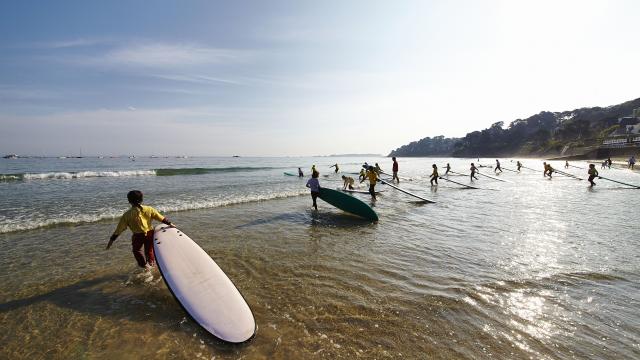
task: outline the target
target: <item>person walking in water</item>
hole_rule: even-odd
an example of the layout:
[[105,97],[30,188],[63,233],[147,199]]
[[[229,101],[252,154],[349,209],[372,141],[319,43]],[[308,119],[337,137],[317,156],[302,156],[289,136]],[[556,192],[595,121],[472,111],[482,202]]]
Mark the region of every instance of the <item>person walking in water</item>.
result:
[[335,173],[337,174],[339,170],[339,167],[337,163],[331,166],[330,167],[330,168],[335,167]]
[[434,180],[436,186],[438,184],[438,180],[437,182],[439,176],[437,166],[438,165],[434,164],[432,166],[433,170],[431,176],[430,175],[430,180],[431,186],[434,186]]
[[[377,172],[376,172],[374,167],[370,165],[366,172],[366,176],[369,180],[369,192],[371,195],[373,200],[376,201],[375,188],[376,183],[378,180]],[[364,179],[360,181],[361,184],[364,180]]]
[[311,170],[312,176],[314,172],[317,172],[315,165],[316,164],[312,165]]
[[392,176],[392,181],[397,181],[398,185],[400,181],[400,180],[398,176],[398,172],[399,168],[398,163],[396,160],[396,157],[392,157],[393,163],[392,168],[393,178]]
[[366,178],[366,172],[364,168],[363,167],[360,171],[359,176],[360,183],[361,182]]
[[565,169],[568,169],[570,166],[568,162],[569,161],[565,161]]
[[298,176],[300,177],[304,177],[304,174],[300,167],[298,169]]
[[478,170],[473,162],[472,164],[471,162],[470,172],[471,170],[470,179],[473,182],[474,179],[477,180],[479,179],[475,175]]
[[589,175],[588,180],[590,183],[591,184],[590,187],[592,187],[596,185],[594,181],[593,180],[599,176],[598,172],[596,169],[594,164],[589,164],[588,175]]
[[149,269],[155,266],[155,259],[153,247],[153,231],[152,221],[156,220],[172,227],[174,226],[167,218],[162,215],[153,207],[142,205],[143,197],[143,193],[138,190],[132,190],[126,195],[131,208],[122,215],[114,233],[112,234],[106,247],[107,251],[110,248],[120,234],[128,228],[132,231],[132,252],[139,266],[146,269]]
[[612,163],[612,161],[610,157],[608,157],[607,162],[608,167],[610,170]]
[[354,180],[352,177],[348,177],[344,175],[342,176],[343,182],[343,189],[347,189],[348,186],[348,189],[352,190],[354,189],[353,184],[354,184]]
[[629,163],[628,167],[629,169],[634,170],[634,166],[636,162],[635,156],[633,154],[629,160],[628,161],[628,165]]
[[449,163],[447,163],[446,168],[445,174],[443,175],[448,176],[449,173],[451,169],[451,167]]
[[521,162],[519,161],[518,160],[516,165],[517,167],[517,171],[521,171],[521,167],[523,166]]
[[554,170],[551,165],[545,162],[543,162],[544,168],[543,177],[544,177],[548,176],[550,180],[552,178],[552,174],[554,171]]
[[380,175],[383,171],[377,162],[376,164],[375,162],[375,169],[374,169],[377,174]]
[[312,199],[312,206],[316,209],[314,210],[318,210],[317,204],[316,200],[320,193],[320,184],[318,179],[319,175],[318,171],[314,171],[313,173],[312,171],[312,176],[307,182],[305,187],[310,188],[310,191]]
[[498,173],[496,172],[499,170],[500,172],[504,172],[503,171],[501,168],[500,163],[498,159],[496,159],[496,166],[494,170],[494,172]]

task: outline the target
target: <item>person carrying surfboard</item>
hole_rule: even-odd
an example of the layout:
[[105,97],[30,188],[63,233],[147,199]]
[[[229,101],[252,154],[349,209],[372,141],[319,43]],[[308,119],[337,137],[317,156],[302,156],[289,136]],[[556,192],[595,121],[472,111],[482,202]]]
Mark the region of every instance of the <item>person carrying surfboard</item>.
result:
[[352,177],[348,177],[344,175],[342,176],[343,182],[343,189],[347,189],[354,190],[353,183],[354,185],[354,180]]
[[554,171],[554,170],[551,165],[545,162],[543,162],[544,168],[543,177],[544,177],[548,176],[550,180],[552,178],[552,174]]
[[517,171],[521,171],[522,163],[519,161],[518,160],[516,165],[517,167]]
[[437,165],[435,164],[432,165],[433,170],[431,176],[430,175],[430,180],[431,186],[434,186],[434,180],[436,186],[438,183],[437,181],[439,176],[438,173]]
[[396,160],[396,157],[392,157],[393,163],[392,168],[393,178],[392,176],[392,181],[397,181],[398,185],[400,181],[400,180],[398,176],[398,172],[399,168],[398,163]]
[[298,169],[298,176],[300,177],[304,177],[304,174],[300,167]]
[[306,186],[306,187],[310,188],[313,204],[312,206],[316,209],[314,210],[318,210],[317,204],[316,200],[320,193],[320,185],[318,177],[319,177],[319,173],[317,171],[313,171],[315,172],[312,172],[312,177],[307,181]]
[[596,169],[594,164],[589,164],[588,175],[589,175],[588,180],[590,183],[591,184],[590,187],[592,187],[596,185],[594,181],[593,180],[597,177],[599,176],[598,172]]
[[470,172],[471,170],[470,179],[473,182],[474,179],[477,180],[479,179],[475,175],[478,170],[473,162],[472,164],[471,162]]
[[[106,248],[108,250],[120,234],[128,228],[132,231],[132,252],[139,266],[148,269],[155,266],[155,259],[153,247],[153,238],[154,232],[152,224],[153,219],[159,221],[169,226],[174,226],[167,218],[162,215],[153,207],[142,205],[143,197],[143,193],[138,190],[132,190],[126,196],[132,207],[122,215],[116,228],[110,238]],[[142,249],[144,246],[144,253]]]
[[[378,175],[373,166],[369,166],[369,167],[366,172],[366,176],[369,180],[369,192],[371,195],[373,200],[376,201],[375,188],[376,183],[378,180]],[[361,183],[366,179],[363,179],[359,182]]]
[[331,166],[330,167],[330,168],[335,167],[335,173],[337,174],[339,170],[339,167],[337,163]]
[[504,172],[503,171],[501,168],[500,163],[498,159],[496,159],[496,166],[494,170],[494,172],[498,173],[496,172],[499,170],[500,172]]
[[451,169],[451,167],[449,163],[447,163],[446,168],[445,174],[443,175],[447,176],[449,173]]

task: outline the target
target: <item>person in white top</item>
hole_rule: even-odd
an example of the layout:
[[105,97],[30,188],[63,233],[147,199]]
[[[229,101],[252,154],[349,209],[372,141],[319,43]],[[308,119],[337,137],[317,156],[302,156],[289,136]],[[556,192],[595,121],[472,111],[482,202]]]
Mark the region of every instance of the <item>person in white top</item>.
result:
[[306,187],[310,188],[312,200],[313,202],[313,207],[317,210],[318,210],[316,200],[319,195],[320,191],[320,186],[318,178],[319,177],[319,173],[315,170],[312,174],[312,178],[309,179],[306,184]]

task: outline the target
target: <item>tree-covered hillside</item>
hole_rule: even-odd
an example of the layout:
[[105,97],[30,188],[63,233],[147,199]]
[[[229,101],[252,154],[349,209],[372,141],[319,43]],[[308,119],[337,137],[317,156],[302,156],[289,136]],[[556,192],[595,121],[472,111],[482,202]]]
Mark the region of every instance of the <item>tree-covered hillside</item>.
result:
[[464,138],[446,138],[442,136],[431,138],[427,137],[403,146],[391,152],[389,156],[434,156],[485,157],[518,155],[558,155],[566,145],[577,146],[593,145],[601,142],[602,138],[617,128],[618,118],[632,114],[634,109],[640,108],[640,98],[620,104],[607,107],[582,108],[570,111],[558,112],[549,112],[545,111],[525,119],[515,119],[506,128],[503,122],[497,122],[486,129],[469,133]]

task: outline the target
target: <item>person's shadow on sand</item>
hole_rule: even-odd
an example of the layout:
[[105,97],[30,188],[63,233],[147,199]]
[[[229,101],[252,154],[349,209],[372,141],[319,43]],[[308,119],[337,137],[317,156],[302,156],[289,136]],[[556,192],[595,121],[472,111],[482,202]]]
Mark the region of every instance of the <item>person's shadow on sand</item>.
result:
[[233,346],[220,341],[201,328],[194,321],[190,320],[185,323],[184,319],[189,318],[161,281],[149,286],[145,286],[143,290],[138,289],[134,286],[125,286],[124,283],[131,283],[131,278],[127,275],[119,275],[113,274],[84,280],[40,294],[20,299],[13,300],[0,304],[0,313],[8,312],[35,305],[42,302],[52,303],[62,308],[67,308],[79,313],[87,313],[100,317],[123,319],[134,322],[148,322],[156,324],[161,327],[191,335],[195,332],[199,333],[201,339],[208,339],[207,343],[221,351],[230,350]]

